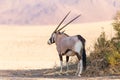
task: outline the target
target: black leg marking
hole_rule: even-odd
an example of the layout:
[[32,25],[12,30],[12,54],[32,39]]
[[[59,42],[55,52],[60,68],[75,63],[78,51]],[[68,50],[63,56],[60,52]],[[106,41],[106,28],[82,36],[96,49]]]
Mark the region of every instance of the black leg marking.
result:
[[70,61],[69,60],[69,56],[66,56],[66,62]]
[[69,51],[73,51],[71,49],[67,49],[64,54],[63,52],[62,55],[66,55]]
[[79,61],[80,61],[81,57],[76,51],[76,55]]
[[69,51],[73,51],[71,49],[67,49],[64,54],[63,52],[62,55],[66,55]]
[[68,49],[64,52],[67,53],[68,53],[68,52],[73,50],[70,49]]
[[60,53],[59,55],[60,61],[63,61],[62,55]]

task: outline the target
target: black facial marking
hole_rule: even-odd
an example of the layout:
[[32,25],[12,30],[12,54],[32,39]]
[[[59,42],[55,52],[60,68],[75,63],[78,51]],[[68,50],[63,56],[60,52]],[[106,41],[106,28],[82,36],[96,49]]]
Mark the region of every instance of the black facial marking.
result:
[[52,38],[48,39],[51,41],[49,42],[52,42]]
[[52,34],[50,39],[49,39],[51,43],[55,43],[55,41],[52,35],[54,34]]

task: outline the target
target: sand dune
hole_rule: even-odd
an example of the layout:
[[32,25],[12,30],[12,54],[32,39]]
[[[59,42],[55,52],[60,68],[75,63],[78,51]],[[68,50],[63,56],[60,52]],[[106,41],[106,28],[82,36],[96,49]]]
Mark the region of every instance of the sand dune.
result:
[[[55,45],[50,45],[52,46],[47,45],[47,41],[50,35],[55,28],[56,25],[42,26],[9,26],[1,25],[0,28],[0,69],[37,69],[50,68],[56,65],[59,65],[59,58],[55,48]],[[111,21],[107,22],[90,23],[76,24],[72,24],[68,26],[67,25],[66,31],[69,35],[73,35],[80,34],[85,37],[87,42],[86,44],[87,54],[92,50],[92,47],[96,40],[96,39],[99,35],[103,29],[101,28],[103,27],[105,32],[106,32],[108,39],[112,37],[114,34],[114,32],[111,25]]]

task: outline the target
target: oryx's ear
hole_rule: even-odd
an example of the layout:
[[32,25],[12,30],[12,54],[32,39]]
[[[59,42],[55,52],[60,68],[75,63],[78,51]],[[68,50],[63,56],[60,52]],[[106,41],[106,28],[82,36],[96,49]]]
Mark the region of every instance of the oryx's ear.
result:
[[61,32],[62,33],[66,32],[65,31],[65,30]]

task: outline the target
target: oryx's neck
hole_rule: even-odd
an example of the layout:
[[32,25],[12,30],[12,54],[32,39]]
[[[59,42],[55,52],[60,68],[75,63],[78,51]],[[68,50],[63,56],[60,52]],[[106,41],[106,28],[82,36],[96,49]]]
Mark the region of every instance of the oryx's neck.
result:
[[63,34],[56,34],[55,41],[56,45],[59,45],[62,39],[67,38],[65,37],[69,37],[67,35]]

